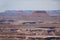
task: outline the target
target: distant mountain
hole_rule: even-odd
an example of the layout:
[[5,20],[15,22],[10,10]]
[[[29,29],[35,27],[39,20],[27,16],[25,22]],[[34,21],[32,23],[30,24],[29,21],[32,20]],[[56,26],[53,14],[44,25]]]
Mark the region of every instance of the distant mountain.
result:
[[[19,17],[23,15],[28,15],[32,13],[32,10],[7,10],[4,12],[0,12],[0,16],[1,16],[4,17],[2,16],[11,17]],[[60,10],[50,10],[52,11],[47,11],[49,15],[54,16],[60,16]]]
[[52,16],[60,16],[60,10],[50,10],[52,11],[48,11],[48,14]]
[[21,18],[21,16],[25,16],[31,14],[33,12],[31,10],[27,10],[23,11],[19,10],[15,11],[17,10],[7,10],[4,12],[0,12],[0,20],[1,18],[6,19],[17,19],[17,20]]
[[20,10],[21,11],[12,10],[8,10],[4,12],[0,12],[0,16],[5,16],[9,17],[7,16],[12,17],[24,15],[27,15],[31,13],[33,11],[29,10],[22,11]]

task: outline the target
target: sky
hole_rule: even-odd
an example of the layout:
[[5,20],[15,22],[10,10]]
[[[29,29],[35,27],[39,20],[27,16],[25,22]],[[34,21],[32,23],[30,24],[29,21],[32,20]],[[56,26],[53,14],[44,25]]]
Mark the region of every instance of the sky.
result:
[[0,0],[0,12],[2,12],[6,10],[60,10],[59,6],[60,8],[60,0]]

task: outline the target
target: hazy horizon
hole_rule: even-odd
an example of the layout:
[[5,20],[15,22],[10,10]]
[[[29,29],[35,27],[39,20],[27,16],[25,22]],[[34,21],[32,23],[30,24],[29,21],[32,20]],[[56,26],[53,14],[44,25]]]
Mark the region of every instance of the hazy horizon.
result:
[[[17,15],[18,12],[18,14],[22,14],[26,15],[30,14],[34,11],[46,11],[49,15],[53,16],[57,15],[55,16],[60,16],[60,10],[47,10],[49,11],[43,10],[7,10],[3,12],[0,12],[0,16],[4,14],[4,15],[8,15],[12,14],[10,15],[15,14]],[[23,13],[20,13],[21,12]]]

